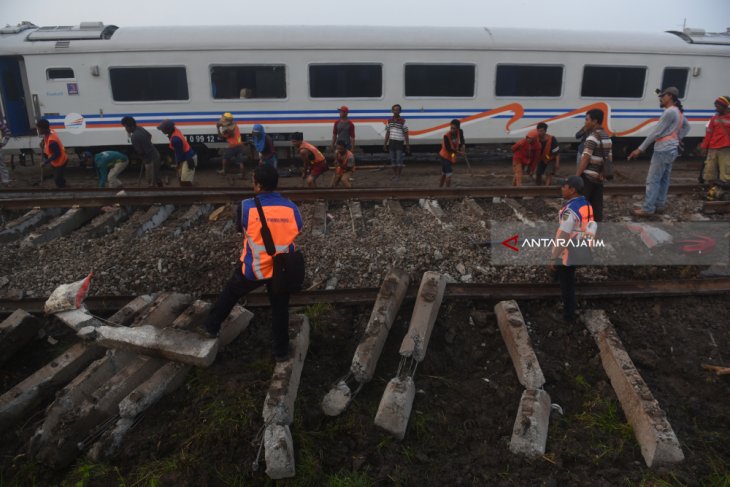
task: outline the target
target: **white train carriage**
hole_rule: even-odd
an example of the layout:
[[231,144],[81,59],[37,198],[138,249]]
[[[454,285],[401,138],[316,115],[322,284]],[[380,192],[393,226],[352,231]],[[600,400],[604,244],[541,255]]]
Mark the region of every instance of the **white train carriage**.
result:
[[608,128],[618,137],[644,137],[661,113],[654,89],[676,85],[692,127],[690,135],[695,141],[703,136],[706,122],[713,113],[712,99],[727,92],[730,75],[730,35],[695,32],[650,34],[478,28],[304,27],[225,26],[221,27],[120,27],[89,22],[72,27],[39,27],[26,23],[0,30],[0,91],[2,107],[14,135],[7,149],[38,150],[35,119],[47,117],[68,149],[121,146],[129,144],[119,119],[129,114],[151,129],[155,143],[166,144],[166,138],[154,128],[162,119],[173,119],[194,144],[219,147],[214,125],[223,112],[232,112],[244,134],[259,122],[279,141],[300,130],[312,143],[328,144],[339,105],[349,106],[359,146],[381,146],[391,105],[401,103],[413,144],[437,144],[450,119],[460,118],[468,143],[506,142],[516,140],[542,120],[559,139],[571,142],[588,108],[604,109]]

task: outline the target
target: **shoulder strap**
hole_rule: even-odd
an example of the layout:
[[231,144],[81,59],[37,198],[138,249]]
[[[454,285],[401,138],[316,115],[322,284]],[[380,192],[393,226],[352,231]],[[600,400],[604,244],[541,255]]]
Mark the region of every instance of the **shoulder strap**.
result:
[[265,247],[268,255],[273,256],[276,252],[276,250],[270,230],[268,227],[264,213],[260,201],[257,196],[253,196],[256,204],[260,219],[262,228],[261,227],[261,232]]

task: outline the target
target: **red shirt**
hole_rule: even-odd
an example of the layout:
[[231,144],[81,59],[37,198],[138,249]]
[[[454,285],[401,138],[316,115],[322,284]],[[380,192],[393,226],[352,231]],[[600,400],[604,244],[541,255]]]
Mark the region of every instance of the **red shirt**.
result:
[[541,153],[541,145],[538,140],[534,140],[530,144],[526,138],[520,140],[512,146],[513,156],[513,161],[518,162],[523,165],[535,165],[539,160]]
[[730,112],[723,115],[717,114],[712,117],[707,127],[705,137],[701,144],[702,149],[718,149],[730,147]]

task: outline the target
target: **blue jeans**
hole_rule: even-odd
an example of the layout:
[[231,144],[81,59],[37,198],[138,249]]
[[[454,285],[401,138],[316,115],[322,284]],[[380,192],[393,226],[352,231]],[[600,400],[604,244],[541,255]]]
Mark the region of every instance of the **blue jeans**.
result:
[[643,210],[649,213],[654,213],[656,209],[665,207],[667,203],[667,196],[671,175],[672,165],[678,154],[677,149],[675,148],[668,151],[659,152],[655,150],[652,156],[649,169],[646,180],[646,192],[643,206]]
[[400,141],[391,140],[389,143],[389,149],[391,165],[394,166],[404,166],[404,155],[405,157],[404,148],[404,142]]

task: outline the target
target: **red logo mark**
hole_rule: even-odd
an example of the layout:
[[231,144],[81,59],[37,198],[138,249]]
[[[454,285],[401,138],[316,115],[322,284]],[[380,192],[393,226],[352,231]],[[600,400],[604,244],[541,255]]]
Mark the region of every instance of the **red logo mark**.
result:
[[501,244],[512,250],[516,252],[519,252],[519,248],[516,246],[518,242],[518,234],[516,234],[501,242]]

